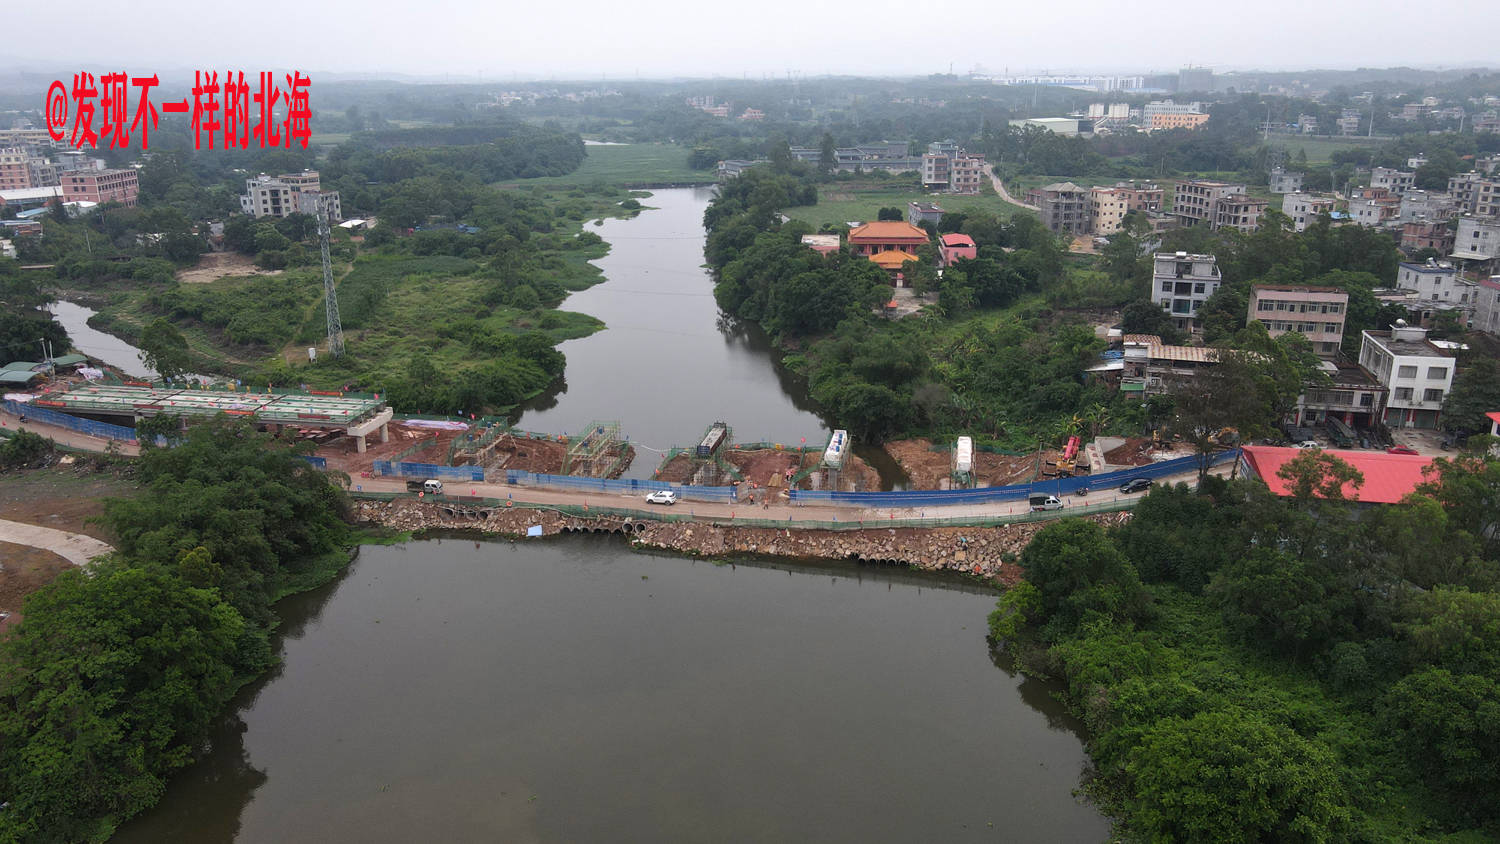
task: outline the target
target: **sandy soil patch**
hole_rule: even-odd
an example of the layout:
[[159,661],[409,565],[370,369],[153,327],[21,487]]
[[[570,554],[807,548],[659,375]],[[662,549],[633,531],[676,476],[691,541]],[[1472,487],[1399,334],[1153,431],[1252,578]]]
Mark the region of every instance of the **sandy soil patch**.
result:
[[201,256],[198,264],[193,267],[179,270],[176,277],[180,283],[206,284],[228,276],[269,275],[280,275],[282,270],[265,270],[256,266],[252,257],[237,252],[228,251],[206,253]]

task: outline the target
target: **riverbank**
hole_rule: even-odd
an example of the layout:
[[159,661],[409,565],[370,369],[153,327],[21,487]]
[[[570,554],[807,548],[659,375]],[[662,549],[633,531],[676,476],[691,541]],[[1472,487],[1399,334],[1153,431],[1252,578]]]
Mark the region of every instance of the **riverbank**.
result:
[[[635,547],[709,557],[719,557],[748,554],[799,559],[820,559],[904,565],[919,570],[960,572],[1001,586],[1015,583],[1022,576],[1015,559],[1047,521],[989,527],[873,528],[834,531],[823,529],[744,527],[703,523],[659,522],[616,516],[586,518],[548,509],[463,507],[400,499],[388,501],[358,501],[353,504],[354,519],[391,530],[415,534],[427,531],[465,530],[512,538],[526,537],[528,530],[539,528],[542,537],[571,533],[618,533],[628,537]],[[1119,525],[1131,517],[1129,511],[1083,516],[1104,526]]]

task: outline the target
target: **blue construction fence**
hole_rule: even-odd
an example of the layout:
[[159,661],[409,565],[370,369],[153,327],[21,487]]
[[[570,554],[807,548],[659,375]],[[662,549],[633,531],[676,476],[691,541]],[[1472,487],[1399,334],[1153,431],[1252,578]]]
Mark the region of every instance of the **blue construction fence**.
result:
[[[62,427],[92,436],[128,442],[136,441],[136,430],[132,428],[75,417],[52,409],[12,400],[4,400],[3,405],[7,412],[18,416],[23,415],[40,423]],[[165,444],[160,438],[158,444]]]
[[418,463],[382,461],[373,461],[372,472],[379,475],[414,478],[431,478],[460,481],[481,482],[485,480],[483,468],[475,466],[463,466],[457,467]]
[[327,469],[327,458],[305,455],[302,458],[314,468],[318,470],[323,471]]
[[[790,490],[790,498],[796,502],[832,502],[882,507],[955,505],[1021,499],[1034,494],[1071,495],[1083,487],[1102,489],[1121,485],[1134,478],[1157,479],[1199,469],[1201,458],[1195,455],[1102,474],[1034,481],[1028,484],[958,490],[912,490],[881,492],[839,492],[824,490]],[[1237,448],[1211,456],[1210,466],[1219,466],[1237,460],[1240,453]]]
[[734,502],[737,490],[730,486],[697,486],[672,484],[667,482],[639,479],[609,479],[532,473],[521,470],[505,470],[505,480],[506,484],[542,486],[610,494],[644,494],[658,490],[671,490],[683,499],[709,501]]

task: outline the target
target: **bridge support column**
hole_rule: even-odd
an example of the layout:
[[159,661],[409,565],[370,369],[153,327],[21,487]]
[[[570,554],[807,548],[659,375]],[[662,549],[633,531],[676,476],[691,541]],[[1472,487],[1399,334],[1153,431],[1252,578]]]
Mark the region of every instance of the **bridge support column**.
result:
[[366,436],[360,435],[355,437],[355,445],[357,453],[364,453],[367,447]]
[[389,427],[387,423],[380,426],[380,437],[382,443],[390,443],[390,438]]

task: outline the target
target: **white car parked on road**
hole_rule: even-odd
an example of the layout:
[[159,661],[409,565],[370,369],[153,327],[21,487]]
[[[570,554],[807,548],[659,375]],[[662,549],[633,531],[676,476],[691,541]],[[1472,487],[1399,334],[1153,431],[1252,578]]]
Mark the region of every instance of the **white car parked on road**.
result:
[[670,490],[658,490],[648,494],[645,499],[648,503],[668,505],[673,505],[677,502],[677,498],[674,492]]

